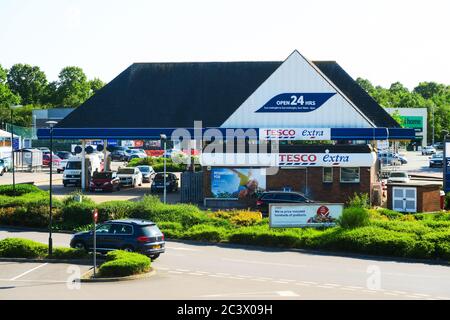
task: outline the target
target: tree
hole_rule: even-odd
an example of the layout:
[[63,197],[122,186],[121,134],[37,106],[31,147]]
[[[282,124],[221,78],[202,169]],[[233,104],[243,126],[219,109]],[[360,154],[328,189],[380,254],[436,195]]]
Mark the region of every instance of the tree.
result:
[[98,78],[94,78],[94,79],[89,81],[90,88],[91,92],[91,95],[95,94],[96,92],[102,88],[105,84],[105,83]]
[[422,82],[416,87],[415,87],[413,91],[421,95],[423,98],[428,99],[432,98],[434,96],[438,96],[442,95],[447,91],[445,85],[436,83],[437,82]]
[[367,93],[371,93],[374,89],[374,87],[370,81],[369,80],[358,77],[356,80],[356,81]]
[[73,66],[69,66],[62,69],[59,75],[59,80],[56,85],[56,98],[55,100],[56,104],[61,106],[76,107],[83,103],[90,96],[90,92],[91,88],[86,76],[81,68]]
[[41,71],[39,67],[26,64],[15,64],[10,69],[7,76],[7,83],[12,92],[20,96],[23,104],[38,104],[43,101],[45,89],[47,85],[47,79],[45,73]]
[[20,104],[20,97],[16,95],[11,91],[6,82],[7,76],[7,70],[0,65],[0,117],[1,121],[9,121],[9,110],[10,106]]

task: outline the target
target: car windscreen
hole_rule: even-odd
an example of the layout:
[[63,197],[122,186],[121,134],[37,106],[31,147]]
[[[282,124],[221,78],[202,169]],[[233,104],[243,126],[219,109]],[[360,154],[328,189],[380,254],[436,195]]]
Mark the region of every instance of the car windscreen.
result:
[[443,157],[443,153],[439,153],[432,156],[434,157],[431,158],[435,158],[442,159]]
[[111,179],[112,177],[112,172],[94,172],[93,177],[95,179]]
[[407,174],[405,173],[398,172],[394,172],[390,174],[390,178],[391,177],[397,178],[396,177],[402,178],[407,177]]
[[71,170],[81,170],[81,161],[69,161],[67,164],[66,169]]
[[[164,174],[160,173],[159,173],[155,176],[154,180],[159,181],[165,180],[164,179]],[[170,178],[169,174],[166,174],[166,180],[169,180]]]
[[149,168],[150,167],[138,167],[138,168],[141,172],[145,172],[146,173],[150,171]]
[[118,170],[118,174],[134,174],[134,168],[122,168]]
[[160,236],[161,234],[161,232],[158,227],[154,224],[152,225],[146,225],[141,228],[144,235],[147,236],[152,237],[156,236]]

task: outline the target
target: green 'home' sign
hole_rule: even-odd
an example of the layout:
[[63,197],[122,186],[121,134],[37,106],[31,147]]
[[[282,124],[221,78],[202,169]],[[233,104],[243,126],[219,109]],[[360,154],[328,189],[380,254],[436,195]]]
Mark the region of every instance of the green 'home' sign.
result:
[[[419,116],[400,116],[402,123],[402,127],[407,128],[413,128],[417,131],[422,131],[423,129],[423,117]],[[419,130],[416,129],[421,129]]]

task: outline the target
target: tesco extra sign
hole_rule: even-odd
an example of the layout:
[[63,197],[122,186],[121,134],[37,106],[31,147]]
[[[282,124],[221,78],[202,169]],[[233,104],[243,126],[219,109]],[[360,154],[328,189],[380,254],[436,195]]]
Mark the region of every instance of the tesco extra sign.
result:
[[295,167],[304,166],[321,166],[325,167],[336,166],[353,167],[372,166],[375,162],[376,157],[373,152],[371,153],[348,153],[344,154],[332,153],[280,153],[278,156],[278,166],[291,166]]
[[331,133],[329,128],[261,128],[259,131],[259,136],[261,140],[331,140]]

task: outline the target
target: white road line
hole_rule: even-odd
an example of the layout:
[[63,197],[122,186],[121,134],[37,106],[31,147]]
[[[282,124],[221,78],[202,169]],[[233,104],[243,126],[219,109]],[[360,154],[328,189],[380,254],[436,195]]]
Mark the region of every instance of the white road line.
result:
[[356,291],[356,289],[346,287],[342,287],[338,289],[349,291]]
[[166,246],[166,249],[180,250],[185,251],[199,251],[201,250],[188,248],[178,247]]
[[292,291],[276,291],[276,292],[279,296],[286,297],[295,297],[299,296],[299,295]]
[[275,283],[288,284],[288,282],[284,281],[272,281]]
[[412,295],[418,296],[421,297],[430,297],[430,295],[426,294],[413,293]]
[[326,283],[323,285],[328,286],[338,287],[342,285],[337,284],[334,284]]
[[217,273],[215,274],[228,276],[231,274],[227,273]]
[[398,294],[390,292],[384,292],[385,295],[398,296]]
[[10,281],[14,281],[24,276],[29,273],[33,272],[33,271],[42,267],[48,264],[49,263],[46,263],[42,264],[23,273],[15,277],[10,279]]
[[404,295],[408,293],[403,291],[398,291],[394,290],[392,292],[399,294],[400,294]]
[[302,283],[295,283],[297,285],[306,286],[310,287],[308,286],[312,286],[310,284]]
[[184,272],[175,271],[171,270],[167,271],[170,273],[181,274]]
[[296,280],[286,279],[277,279],[280,281],[290,282],[294,282]]
[[301,282],[313,285],[318,285],[318,283],[317,282],[305,281],[301,281]]
[[202,276],[205,275],[201,273],[191,272],[187,274],[192,275]]
[[252,278],[248,280],[259,281],[263,282],[268,281],[268,280],[256,278]]
[[331,289],[336,287],[321,285],[317,285],[318,288],[328,288]]
[[247,263],[252,264],[271,265],[280,266],[295,267],[299,267],[303,268],[308,266],[305,265],[289,264],[280,263],[266,262],[253,260],[235,259],[226,258],[222,258],[222,260],[236,262]]
[[190,272],[190,270],[184,269],[175,269],[176,271],[185,272]]
[[18,280],[4,279],[0,279],[0,281],[4,281],[5,282],[9,281],[20,282],[27,282],[44,283],[73,283],[71,281],[53,280]]
[[438,298],[436,299],[450,300],[450,298],[449,297],[445,297],[439,296],[435,298]]

